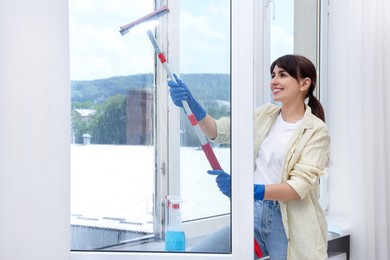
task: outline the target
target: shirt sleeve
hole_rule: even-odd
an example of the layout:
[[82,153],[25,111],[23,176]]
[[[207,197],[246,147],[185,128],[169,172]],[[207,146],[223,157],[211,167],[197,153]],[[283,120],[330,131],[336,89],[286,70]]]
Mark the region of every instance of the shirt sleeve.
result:
[[230,143],[230,118],[228,117],[221,117],[220,119],[216,120],[217,133],[217,137],[213,140],[212,139],[213,142],[222,144],[223,143]]
[[299,144],[293,153],[292,151],[291,160],[296,161],[289,175],[287,182],[299,195],[301,199],[305,198],[309,191],[315,188],[318,183],[319,179],[324,173],[329,160],[330,137],[328,131],[324,128],[308,136],[309,140],[305,142],[303,136],[301,141],[306,143],[305,144],[300,153]]

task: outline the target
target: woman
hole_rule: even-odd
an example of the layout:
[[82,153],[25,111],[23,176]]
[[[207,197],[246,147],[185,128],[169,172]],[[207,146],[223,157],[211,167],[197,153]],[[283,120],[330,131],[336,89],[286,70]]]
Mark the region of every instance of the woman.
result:
[[[255,237],[261,248],[264,255],[269,255],[272,260],[283,260],[287,259],[300,260],[327,259],[327,228],[326,219],[318,200],[319,196],[319,178],[323,175],[329,159],[329,150],[330,138],[328,130],[325,124],[324,112],[319,100],[313,95],[316,84],[316,70],[313,64],[307,58],[297,55],[286,55],[279,58],[272,63],[270,70],[272,77],[270,85],[274,101],[280,102],[281,106],[266,104],[254,111],[254,201]],[[197,118],[202,131],[213,140],[218,143],[230,142],[230,118],[215,120],[209,115],[204,110],[193,97],[187,87],[181,80],[177,78],[177,83],[173,81],[169,82],[171,97],[176,105],[181,106],[181,101],[186,100]],[[216,181],[222,193],[230,197],[230,175],[221,170],[209,170],[209,174],[216,175]],[[308,105],[304,102],[308,98]]]

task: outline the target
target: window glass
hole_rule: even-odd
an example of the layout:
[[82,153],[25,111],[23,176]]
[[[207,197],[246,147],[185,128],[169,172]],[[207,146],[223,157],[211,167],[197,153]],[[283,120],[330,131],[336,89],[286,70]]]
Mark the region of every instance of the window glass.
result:
[[302,55],[308,58],[318,67],[319,45],[319,1],[305,0],[272,0],[273,4],[269,4],[269,10],[271,19],[270,26],[270,58],[272,62],[279,57],[286,54],[297,54]]
[[153,1],[139,1],[69,0],[70,28],[72,129],[71,162],[71,250],[110,250],[114,247],[139,239],[153,236],[153,198],[155,165],[154,130],[155,115],[154,110],[154,53],[145,33],[123,37],[119,32],[119,27],[155,10]]
[[[70,0],[69,4],[72,105],[71,182],[71,251],[177,251],[175,247],[167,250],[168,225],[175,222],[174,213],[166,210],[175,199],[170,196],[177,195],[180,200],[180,216],[185,234],[185,251],[210,252],[205,248],[192,250],[193,246],[217,231],[230,225],[230,199],[220,192],[215,182],[215,177],[206,173],[211,167],[185,114],[181,112],[177,131],[164,131],[158,128],[168,123],[166,102],[161,100],[161,88],[167,85],[156,72],[161,64],[156,64],[155,51],[145,31],[138,33],[132,31],[124,36],[119,33],[119,27],[149,14],[155,10],[155,1]],[[165,47],[170,40],[180,42],[180,54],[172,55],[180,58],[181,70],[177,72],[209,114],[216,118],[230,115],[230,1],[211,0],[193,1],[186,0],[173,7],[179,15],[179,34],[169,39],[156,39]],[[178,133],[180,141],[178,166],[179,172],[169,168],[166,155],[169,145],[161,146],[161,140],[169,140],[170,133]],[[223,169],[230,174],[230,144],[219,145],[211,143],[212,149]],[[216,253],[231,253],[230,230],[225,235],[227,243],[224,250],[212,249]],[[167,28],[167,19],[163,19],[161,28]],[[180,175],[179,182],[171,182],[176,175]],[[180,194],[169,194],[170,190],[178,190]],[[165,196],[172,202],[166,204]],[[168,26],[177,26],[171,22]],[[173,53],[179,51],[169,49]]]
[[[181,77],[186,83],[198,101],[213,118],[217,119],[223,116],[230,116],[230,0],[204,0],[200,1],[182,0],[180,8],[180,66]],[[183,205],[183,220],[199,219],[222,214],[230,213],[230,201],[219,190],[215,183],[215,178],[206,173],[211,167],[203,152],[193,129],[183,112],[181,118],[181,160],[180,164],[181,170]],[[214,151],[221,166],[226,172],[230,173],[230,144],[219,145],[211,143]]]
[[[198,1],[184,0],[180,1],[179,34],[178,38],[180,49],[179,57],[180,61],[180,77],[187,85],[194,97],[209,114],[216,119],[230,116],[230,0],[204,0]],[[185,112],[181,110],[180,119],[180,196],[182,200],[182,217],[187,233],[187,251],[198,252],[231,253],[230,238],[230,214],[231,210],[230,199],[220,191],[215,181],[216,176],[206,173],[212,168],[202,147],[202,140],[196,135],[196,131],[189,121]],[[230,173],[231,152],[229,143],[223,144],[218,144],[206,139],[210,145],[220,165],[226,172]],[[216,239],[221,243],[210,243]]]
[[[304,0],[274,0],[266,2],[266,18],[265,25],[270,30],[266,30],[265,45],[269,48],[265,48],[266,66],[263,82],[266,87],[270,82],[270,77],[268,69],[272,62],[281,56],[288,54],[295,54],[302,55],[310,59],[317,68],[318,79],[320,79],[320,61],[319,57],[320,51],[319,47],[320,23],[320,1]],[[270,91],[268,89],[264,90],[256,90],[265,95],[257,101],[257,105],[267,102],[272,102],[277,103],[272,100]],[[321,80],[317,80],[316,94],[319,98],[320,86]]]
[[271,63],[279,57],[286,54],[292,54],[294,50],[294,0],[274,0],[273,5],[271,4],[269,5],[271,18],[270,23],[270,57]]

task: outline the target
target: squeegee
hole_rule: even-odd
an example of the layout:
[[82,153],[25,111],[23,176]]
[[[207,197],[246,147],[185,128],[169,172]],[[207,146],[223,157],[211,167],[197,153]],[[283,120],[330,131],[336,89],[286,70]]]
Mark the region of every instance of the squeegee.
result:
[[[198,124],[198,122],[195,116],[188,105],[187,101],[183,100],[182,104],[186,114],[201,144],[202,149],[204,152],[213,170],[218,170],[222,169],[212,149],[210,144],[205,137],[202,132]],[[120,27],[120,32],[122,36],[128,33],[131,29],[140,24],[153,21],[170,12],[166,5],[160,8],[155,10],[155,11],[136,20],[135,21]],[[172,80],[176,80],[171,70],[166,58],[164,54],[161,50],[159,45],[152,31],[148,28],[147,34],[153,46],[157,56],[160,62],[163,66],[168,76]],[[258,258],[262,257],[262,253],[260,248],[255,238],[254,243],[254,250]]]

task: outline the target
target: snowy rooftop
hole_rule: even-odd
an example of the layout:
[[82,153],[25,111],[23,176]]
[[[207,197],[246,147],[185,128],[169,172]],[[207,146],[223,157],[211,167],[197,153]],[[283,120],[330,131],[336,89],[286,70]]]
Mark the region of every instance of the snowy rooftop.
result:
[[[71,201],[72,225],[78,225],[105,228],[122,229],[144,232],[151,231],[152,226],[154,167],[154,146],[136,146],[94,145],[83,145],[71,144]],[[210,169],[208,162],[202,150],[196,148],[182,147],[180,151],[181,165],[181,196],[183,200],[182,209],[182,217],[184,221],[228,213],[230,209],[230,201],[219,191],[215,181],[215,176],[208,175],[206,171]],[[215,148],[214,151],[223,169],[229,169],[230,150],[226,148]]]

